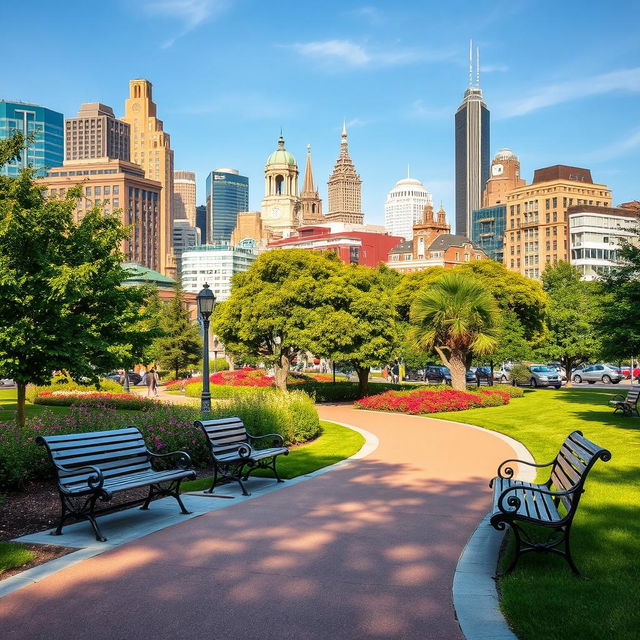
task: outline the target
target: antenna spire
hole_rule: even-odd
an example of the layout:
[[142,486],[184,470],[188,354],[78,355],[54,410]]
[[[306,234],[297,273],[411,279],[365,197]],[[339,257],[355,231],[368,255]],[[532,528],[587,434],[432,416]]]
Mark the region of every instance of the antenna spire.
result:
[[473,84],[473,48],[472,39],[470,39],[469,50],[469,87],[471,88]]
[[410,178],[410,166],[411,165],[407,164],[407,178]]
[[479,54],[479,47],[477,47],[476,52],[476,78],[478,89],[480,86],[480,64],[479,59],[480,61]]

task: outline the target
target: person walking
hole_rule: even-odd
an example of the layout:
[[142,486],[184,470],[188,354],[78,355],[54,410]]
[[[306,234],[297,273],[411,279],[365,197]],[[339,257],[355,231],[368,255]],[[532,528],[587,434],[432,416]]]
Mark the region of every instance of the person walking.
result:
[[397,361],[395,361],[392,368],[392,382],[396,385],[399,381],[399,366]]
[[146,373],[146,381],[148,389],[148,396],[155,395],[153,396],[158,396],[158,383],[159,379],[156,371],[153,367]]

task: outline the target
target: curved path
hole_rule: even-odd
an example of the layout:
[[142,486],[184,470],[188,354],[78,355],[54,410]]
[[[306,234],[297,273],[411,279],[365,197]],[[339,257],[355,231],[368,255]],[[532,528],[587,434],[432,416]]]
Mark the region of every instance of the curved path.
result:
[[299,484],[179,524],[77,564],[0,600],[0,625],[3,640],[28,638],[117,640],[128,638],[172,639],[181,638],[279,639],[436,638],[451,640],[462,638],[451,603],[452,576],[461,550],[489,506],[490,494],[486,484],[500,461],[514,455],[508,444],[488,432],[444,421],[353,410],[350,406],[330,405],[320,407],[321,418],[358,426],[377,435],[380,446],[369,456]]

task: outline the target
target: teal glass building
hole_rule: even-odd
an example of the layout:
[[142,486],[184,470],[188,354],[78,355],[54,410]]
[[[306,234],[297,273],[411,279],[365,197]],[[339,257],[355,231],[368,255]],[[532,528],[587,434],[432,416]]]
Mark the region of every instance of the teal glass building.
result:
[[503,251],[504,237],[506,225],[506,205],[500,204],[494,206],[477,209],[472,211],[472,220],[471,239],[474,244],[480,248],[482,248],[488,257],[499,262],[503,262]]
[[0,174],[13,177],[17,176],[21,168],[31,166],[38,171],[37,176],[45,176],[47,169],[62,166],[64,158],[64,118],[63,114],[41,106],[25,103],[0,100],[0,139],[8,139],[14,131],[19,131],[25,134],[36,132],[36,142],[31,144],[19,160],[6,165],[0,168]]
[[236,169],[218,169],[210,173],[206,180],[206,197],[207,219],[206,240],[208,244],[229,243],[237,220],[238,212],[248,211],[249,201],[249,182],[248,177],[242,176]]

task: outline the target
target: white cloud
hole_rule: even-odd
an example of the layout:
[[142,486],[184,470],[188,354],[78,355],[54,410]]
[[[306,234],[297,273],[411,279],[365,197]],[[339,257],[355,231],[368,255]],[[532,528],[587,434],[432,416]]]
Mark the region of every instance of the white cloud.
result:
[[505,64],[498,63],[496,64],[491,64],[485,65],[481,64],[480,67],[481,73],[505,72],[509,71],[509,66]]
[[364,120],[360,118],[356,117],[346,121],[346,125],[348,129],[360,127],[364,127],[371,124],[372,120]]
[[588,162],[604,162],[624,155],[630,152],[634,151],[640,147],[640,128],[636,128],[623,138],[605,147],[587,154],[584,159]]
[[211,18],[217,16],[229,6],[231,0],[152,0],[144,5],[145,12],[151,16],[170,19],[178,24],[178,30],[162,44],[162,48],[169,48],[179,39]]
[[295,43],[288,46],[298,53],[314,60],[324,68],[332,70],[343,70],[363,68],[374,66],[397,66],[422,61],[431,61],[448,59],[452,56],[451,52],[442,51],[432,52],[423,50],[402,48],[394,46],[376,46],[367,47],[349,40],[335,40],[314,41],[303,43]]
[[587,97],[617,92],[640,92],[640,67],[615,71],[575,80],[570,80],[541,87],[526,97],[506,104],[499,115],[503,117],[513,117],[527,114],[543,108]]

